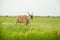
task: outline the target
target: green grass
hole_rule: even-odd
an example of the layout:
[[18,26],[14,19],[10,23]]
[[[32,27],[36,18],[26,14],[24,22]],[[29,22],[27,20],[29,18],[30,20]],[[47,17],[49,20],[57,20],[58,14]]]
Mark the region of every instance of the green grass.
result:
[[16,24],[16,20],[15,22],[16,18],[14,17],[0,17],[0,40],[60,40],[60,17],[34,17],[31,21],[30,19],[30,23],[26,26],[24,23],[15,25]]

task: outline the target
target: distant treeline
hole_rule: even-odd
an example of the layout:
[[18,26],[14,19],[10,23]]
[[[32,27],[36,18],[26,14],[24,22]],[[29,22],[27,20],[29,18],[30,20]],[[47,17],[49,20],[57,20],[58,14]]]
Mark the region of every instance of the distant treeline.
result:
[[[60,19],[60,16],[33,16],[36,17],[59,17]],[[17,17],[15,16],[10,16],[6,15],[8,16],[0,16],[1,17]]]
[[5,16],[0,15],[0,17],[17,17],[15,16],[3,15]]

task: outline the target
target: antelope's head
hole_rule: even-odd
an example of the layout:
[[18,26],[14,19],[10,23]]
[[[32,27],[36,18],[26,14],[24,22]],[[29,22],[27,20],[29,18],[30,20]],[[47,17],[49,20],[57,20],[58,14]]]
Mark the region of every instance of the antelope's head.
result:
[[28,12],[27,12],[31,19],[33,19],[33,11],[31,14]]

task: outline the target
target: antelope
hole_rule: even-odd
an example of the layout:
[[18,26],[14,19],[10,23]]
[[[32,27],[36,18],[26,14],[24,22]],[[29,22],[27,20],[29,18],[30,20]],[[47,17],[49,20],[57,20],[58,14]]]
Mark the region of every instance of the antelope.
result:
[[31,18],[32,19],[33,19],[33,15],[28,12],[27,11],[28,15],[27,17],[27,15],[17,16],[16,19],[16,24],[19,23],[25,23],[25,25],[29,25],[28,24]]

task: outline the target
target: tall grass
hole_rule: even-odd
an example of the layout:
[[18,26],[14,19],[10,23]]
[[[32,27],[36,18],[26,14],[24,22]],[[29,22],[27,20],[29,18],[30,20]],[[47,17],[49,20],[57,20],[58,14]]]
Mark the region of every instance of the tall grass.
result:
[[19,24],[15,25],[15,17],[0,17],[0,40],[60,40],[60,18],[58,17],[34,17],[33,20],[31,20],[29,24],[26,26],[26,25],[22,23],[23,24]]

